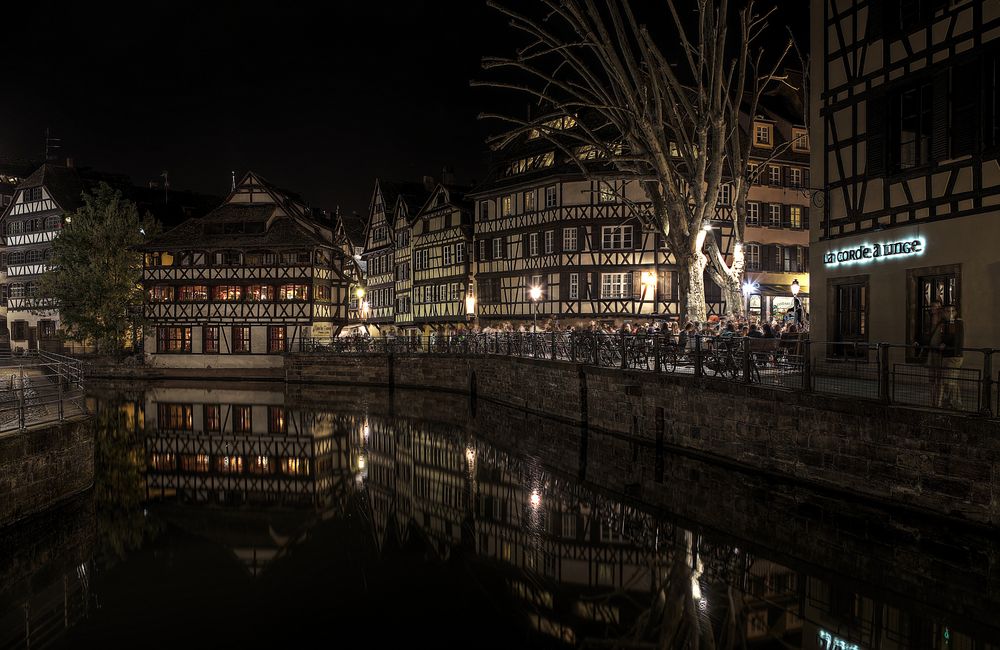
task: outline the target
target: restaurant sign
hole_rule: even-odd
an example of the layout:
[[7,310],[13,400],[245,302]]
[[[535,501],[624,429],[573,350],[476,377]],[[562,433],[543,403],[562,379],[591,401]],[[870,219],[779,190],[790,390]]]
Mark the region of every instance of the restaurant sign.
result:
[[854,264],[865,264],[882,260],[913,256],[922,254],[925,249],[925,243],[922,237],[908,240],[880,242],[872,244],[862,244],[849,248],[824,253],[823,260],[824,264],[831,266]]

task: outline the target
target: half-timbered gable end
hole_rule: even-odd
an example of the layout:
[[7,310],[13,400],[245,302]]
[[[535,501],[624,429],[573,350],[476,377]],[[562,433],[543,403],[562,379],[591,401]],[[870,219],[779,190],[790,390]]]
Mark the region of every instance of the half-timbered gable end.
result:
[[413,243],[413,219],[427,198],[427,192],[421,188],[413,192],[400,193],[394,207],[392,220],[394,232],[395,252],[395,324],[398,331],[405,332],[415,332],[413,308],[413,261],[412,257]]
[[935,304],[954,306],[965,321],[966,346],[994,346],[1000,338],[1000,324],[981,315],[995,313],[996,242],[1000,234],[1000,170],[997,159],[1000,148],[1000,4],[994,0],[813,0],[812,11],[814,142],[812,161],[813,179],[823,185],[821,218],[811,220],[815,307],[819,298],[826,314],[812,325],[814,333],[831,340],[912,342],[928,338]]
[[203,218],[190,219],[143,246],[146,313],[151,325],[146,337],[146,352],[160,363],[175,365],[244,365],[281,363],[259,359],[295,347],[303,337],[333,337],[346,322],[349,283],[343,247],[336,244],[332,225],[314,220],[312,213],[296,196],[273,187],[251,172],[245,175],[224,203]]
[[59,313],[54,309],[44,310],[51,300],[38,294],[37,286],[41,275],[48,267],[53,242],[63,226],[66,214],[75,211],[82,203],[83,184],[75,168],[46,163],[18,184],[12,202],[6,206],[0,219],[4,244],[2,266],[4,272],[2,289],[12,348],[33,349],[40,344],[58,345]]
[[412,303],[414,323],[427,325],[464,323],[467,319],[466,299],[472,280],[472,267],[470,253],[472,242],[472,206],[464,197],[464,189],[439,183],[417,214],[412,228],[411,253],[412,275]]

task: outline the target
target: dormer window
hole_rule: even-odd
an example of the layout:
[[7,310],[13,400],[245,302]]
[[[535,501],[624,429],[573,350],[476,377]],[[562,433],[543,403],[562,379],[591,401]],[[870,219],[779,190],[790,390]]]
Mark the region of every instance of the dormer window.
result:
[[754,122],[754,141],[756,146],[769,148],[773,146],[773,125],[762,122]]
[[809,140],[809,135],[807,130],[803,128],[792,128],[792,150],[798,152],[808,152],[810,147]]
[[42,187],[26,188],[22,194],[24,203],[38,201],[42,200]]

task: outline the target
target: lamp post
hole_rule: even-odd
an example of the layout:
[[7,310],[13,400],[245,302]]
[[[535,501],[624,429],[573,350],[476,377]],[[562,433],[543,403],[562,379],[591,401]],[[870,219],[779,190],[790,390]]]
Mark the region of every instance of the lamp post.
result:
[[529,291],[529,295],[534,304],[533,325],[533,332],[537,332],[537,326],[538,304],[542,294],[542,289],[538,286],[532,286]]
[[798,295],[801,288],[799,281],[795,278],[791,284],[791,291],[793,298],[793,312],[796,325],[801,325],[801,309]]
[[466,316],[471,320],[475,318],[476,299],[474,295],[471,291],[466,295],[465,300]]
[[355,292],[358,302],[359,316],[367,334],[367,327],[365,322],[370,305],[368,301],[364,300],[366,295],[366,291],[364,287],[358,286]]
[[652,314],[656,315],[657,307],[655,289],[657,281],[656,273],[652,271],[643,271],[641,274],[642,296],[643,303],[646,299],[647,291],[653,296],[653,303]]
[[745,299],[747,319],[749,319],[750,315],[750,298],[755,290],[759,289],[759,283],[748,281],[743,282],[742,291]]

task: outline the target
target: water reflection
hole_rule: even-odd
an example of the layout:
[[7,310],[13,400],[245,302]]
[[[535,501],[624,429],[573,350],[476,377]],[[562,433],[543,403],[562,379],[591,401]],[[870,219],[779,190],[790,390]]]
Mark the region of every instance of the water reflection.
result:
[[[963,531],[823,495],[665,453],[661,444],[584,431],[481,401],[473,410],[462,396],[274,386],[188,386],[173,384],[130,395],[111,390],[95,396],[98,475],[93,500],[96,544],[80,547],[69,534],[57,541],[87,556],[81,561],[19,564],[22,583],[54,570],[64,581],[74,567],[84,566],[74,597],[88,613],[96,601],[107,602],[99,616],[63,616],[67,644],[84,643],[99,631],[131,624],[114,605],[126,598],[121,591],[149,568],[212,560],[213,579],[232,587],[228,613],[251,620],[264,609],[280,627],[286,607],[316,607],[312,592],[297,587],[334,573],[346,587],[323,581],[322,598],[356,598],[397,591],[407,610],[426,598],[447,609],[483,598],[475,613],[439,624],[462,629],[452,647],[570,646],[604,648],[992,648],[997,641],[997,541],[974,531]],[[4,647],[27,647],[27,637],[17,629],[33,596],[10,588],[2,592]],[[448,646],[446,631],[416,626],[405,633],[410,644]],[[365,614],[384,618],[391,636],[393,619],[408,616],[396,609]],[[44,525],[5,538],[34,541]],[[449,576],[449,590],[431,588],[440,576]],[[240,573],[215,568],[231,562]],[[100,576],[90,581],[91,562]],[[30,646],[45,646],[35,635]]]

